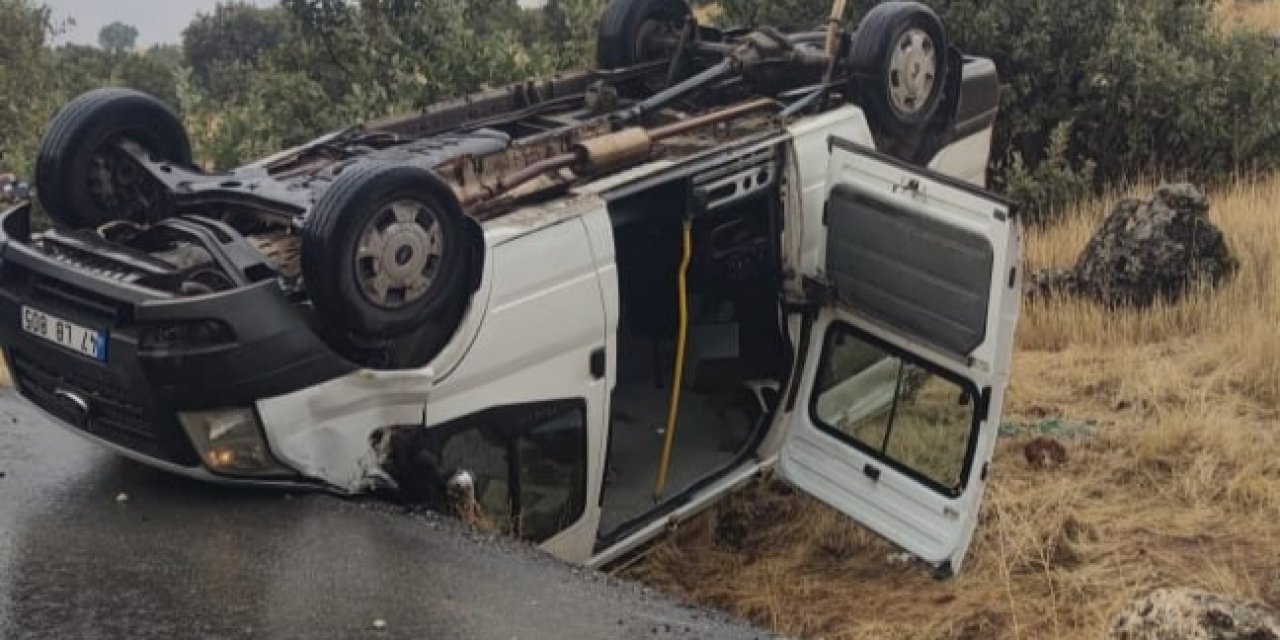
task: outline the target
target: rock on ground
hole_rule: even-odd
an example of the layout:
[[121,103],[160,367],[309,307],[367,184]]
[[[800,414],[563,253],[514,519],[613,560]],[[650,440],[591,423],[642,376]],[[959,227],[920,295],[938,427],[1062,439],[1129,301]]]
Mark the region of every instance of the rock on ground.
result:
[[1149,306],[1158,300],[1176,302],[1189,290],[1202,285],[1217,286],[1235,271],[1239,263],[1232,256],[1222,233],[1208,217],[1210,206],[1207,197],[1190,183],[1159,186],[1151,200],[1127,199],[1118,204],[1089,243],[1073,269],[1050,269],[1030,274],[1027,293],[1033,297],[1060,295],[1078,295],[1091,297],[1109,305]]
[[1043,437],[1039,437],[1024,445],[1024,456],[1029,466],[1035,469],[1049,469],[1065,465],[1068,461],[1069,457],[1065,447],[1057,441]]
[[1080,296],[1080,285],[1078,276],[1074,268],[1059,268],[1055,267],[1035,271],[1030,273],[1024,286],[1028,297],[1035,299],[1045,299],[1057,296]]
[[1134,602],[1115,618],[1108,640],[1280,640],[1280,613],[1265,604],[1239,600],[1195,589],[1179,588],[1168,588],[1158,590]]

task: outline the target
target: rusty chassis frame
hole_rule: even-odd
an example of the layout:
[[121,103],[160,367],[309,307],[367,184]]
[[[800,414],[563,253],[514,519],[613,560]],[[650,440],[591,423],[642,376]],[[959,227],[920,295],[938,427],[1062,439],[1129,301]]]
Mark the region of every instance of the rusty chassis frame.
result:
[[[164,219],[180,208],[225,205],[241,206],[284,224],[298,226],[340,166],[366,156],[351,147],[372,151],[455,132],[511,125],[566,109],[579,108],[590,116],[583,119],[562,117],[548,130],[512,140],[504,151],[476,156],[466,154],[443,161],[433,169],[453,186],[459,201],[471,216],[490,218],[517,197],[563,185],[580,177],[600,175],[645,162],[663,149],[659,142],[775,108],[774,120],[785,120],[820,104],[834,86],[828,79],[838,60],[839,40],[836,29],[788,34],[768,27],[729,36],[691,24],[678,37],[662,36],[653,44],[673,53],[668,57],[621,70],[576,72],[548,80],[533,80],[466,96],[335,133],[227,173],[215,174],[152,159],[142,147],[127,141],[120,143],[123,150],[165,187],[166,196],[153,217]],[[671,105],[710,88],[741,80],[758,71],[781,67],[816,70],[825,81],[781,93],[782,98],[799,97],[789,105],[769,97],[753,99],[646,128],[645,123]],[[637,83],[666,69],[669,80],[695,60],[703,63],[700,71],[649,96],[621,107],[618,87]]]

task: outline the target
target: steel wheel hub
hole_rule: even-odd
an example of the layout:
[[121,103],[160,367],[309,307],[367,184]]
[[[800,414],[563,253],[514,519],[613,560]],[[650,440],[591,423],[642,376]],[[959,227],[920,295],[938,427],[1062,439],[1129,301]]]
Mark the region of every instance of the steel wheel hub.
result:
[[890,63],[889,86],[890,96],[894,106],[900,112],[906,114],[917,113],[926,106],[932,96],[937,72],[937,53],[935,44],[925,31],[918,29],[910,29],[903,33],[895,47]]
[[107,211],[122,211],[127,205],[134,204],[141,200],[149,202],[152,194],[148,193],[147,185],[141,169],[127,154],[115,146],[116,141],[105,143],[92,158],[92,166],[87,177],[90,193],[95,203]]
[[439,262],[444,250],[444,239],[435,213],[423,204],[412,200],[399,200],[388,205],[370,220],[361,237],[356,258],[357,279],[365,296],[376,305],[390,309],[400,308],[421,299],[429,291],[436,279]]

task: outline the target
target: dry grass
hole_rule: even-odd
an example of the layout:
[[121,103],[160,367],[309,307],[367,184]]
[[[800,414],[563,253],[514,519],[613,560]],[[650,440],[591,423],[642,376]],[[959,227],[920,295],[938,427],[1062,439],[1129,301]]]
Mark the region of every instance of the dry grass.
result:
[[1275,0],[1223,0],[1219,5],[1219,13],[1224,19],[1224,24],[1230,26],[1238,25],[1250,29],[1255,29],[1280,35],[1280,3]]
[[[1102,638],[1114,614],[1133,597],[1158,586],[1188,585],[1280,604],[1280,320],[1280,183],[1280,179],[1242,185],[1215,195],[1215,214],[1243,263],[1239,277],[1219,292],[1200,292],[1180,306],[1115,314],[1078,300],[1035,305],[1025,310],[1005,423],[1038,425],[1051,418],[1095,425],[1092,434],[1059,435],[1071,458],[1065,468],[1032,470],[1019,451],[1030,435],[1001,444],[975,544],[959,577],[937,582],[918,568],[890,562],[891,547],[818,504],[775,486],[762,486],[690,524],[628,571],[631,576],[699,602],[726,609],[788,634],[830,638]],[[1096,203],[1076,210],[1063,225],[1029,237],[1028,258],[1031,267],[1070,264],[1105,211],[1107,203]]]
[[713,24],[715,20],[723,13],[722,7],[717,4],[711,4],[698,7],[696,7],[694,11],[697,18],[700,24]]

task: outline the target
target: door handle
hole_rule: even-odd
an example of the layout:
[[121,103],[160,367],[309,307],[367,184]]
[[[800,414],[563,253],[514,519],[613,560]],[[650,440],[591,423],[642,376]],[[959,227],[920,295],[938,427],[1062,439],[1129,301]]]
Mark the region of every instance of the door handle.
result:
[[926,195],[924,186],[919,179],[908,177],[893,186],[893,194],[904,194],[916,199],[924,198]]
[[912,178],[906,178],[900,184],[895,186],[895,191],[918,192],[922,189],[919,180]]
[[596,380],[603,380],[607,373],[607,353],[605,348],[599,348],[592,352],[589,359],[589,367],[592,377]]

